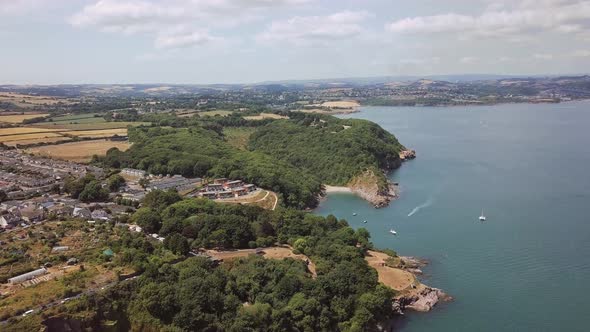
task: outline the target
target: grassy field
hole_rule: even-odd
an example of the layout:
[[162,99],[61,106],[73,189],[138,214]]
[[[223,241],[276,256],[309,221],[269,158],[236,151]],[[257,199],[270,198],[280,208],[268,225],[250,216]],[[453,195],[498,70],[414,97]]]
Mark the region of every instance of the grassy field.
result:
[[344,101],[328,101],[321,104],[322,107],[337,108],[352,108],[360,106],[360,104],[356,101],[352,100],[346,101],[342,100]]
[[37,147],[31,148],[26,151],[40,155],[59,159],[63,159],[76,162],[86,162],[90,161],[93,155],[105,155],[109,149],[115,147],[122,151],[127,150],[131,145],[127,142],[104,140],[93,140],[89,141],[84,141]]
[[92,138],[111,137],[115,135],[122,136],[127,136],[127,128],[119,128],[115,129],[93,130],[66,131],[60,132],[65,135],[70,135],[80,137],[90,137]]
[[80,130],[72,131],[57,129],[33,128],[23,127],[21,128],[10,128],[0,129],[0,142],[10,146],[43,143],[53,143],[61,141],[71,140],[72,136],[84,138],[102,138],[113,137],[114,135],[123,136],[127,136],[127,128],[108,129],[100,130]]
[[402,269],[389,267],[385,263],[391,256],[381,252],[373,251],[369,250],[365,259],[369,265],[377,271],[379,281],[397,291],[407,290],[413,284],[419,284],[414,275],[411,273]]
[[37,133],[50,132],[59,131],[59,129],[34,128],[30,127],[16,127],[12,128],[0,128],[0,141],[2,140],[1,136],[9,136],[21,134],[28,134]]
[[244,119],[249,120],[261,120],[269,118],[272,119],[285,119],[289,118],[286,116],[282,116],[277,114],[269,113],[260,113],[262,114],[251,116],[244,116]]
[[80,123],[78,124],[87,123],[102,123],[107,121],[101,116],[94,116],[100,114],[94,113],[87,114],[74,114],[62,116],[53,117],[49,119],[51,123],[61,124]]
[[98,122],[96,123],[80,123],[76,124],[62,123],[48,123],[36,124],[35,127],[42,128],[54,129],[69,130],[101,130],[108,129],[127,128],[128,125],[135,126],[144,125],[148,125],[151,123],[143,122]]
[[10,146],[25,145],[43,143],[53,143],[67,141],[72,139],[67,137],[61,136],[57,137],[38,138],[32,139],[27,139],[5,142],[6,145]]
[[27,114],[13,115],[0,115],[0,122],[11,123],[21,123],[25,120],[33,118],[41,117],[49,115],[50,114],[44,113],[25,113]]
[[47,96],[42,96],[21,94],[17,93],[5,92],[0,92],[0,101],[5,102],[9,102],[15,104],[16,106],[25,108],[28,107],[33,107],[41,105],[53,105],[58,103],[71,104],[75,102],[75,101],[69,99]]
[[248,141],[250,136],[255,130],[255,128],[245,127],[227,127],[223,129],[223,133],[227,142],[234,147],[244,150],[246,149]]
[[213,110],[215,111],[210,111],[198,112],[198,115],[201,116],[227,116],[233,113],[232,111],[220,110]]
[[39,139],[46,138],[61,137],[62,135],[52,132],[42,132],[42,133],[20,134],[14,135],[0,136],[0,142],[5,143],[14,141]]

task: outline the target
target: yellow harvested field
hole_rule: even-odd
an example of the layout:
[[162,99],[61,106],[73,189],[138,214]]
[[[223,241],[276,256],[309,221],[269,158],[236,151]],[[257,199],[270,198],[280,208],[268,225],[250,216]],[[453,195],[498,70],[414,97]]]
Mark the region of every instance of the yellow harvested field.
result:
[[377,271],[379,281],[397,291],[401,291],[407,289],[413,284],[419,284],[413,274],[407,271],[397,268],[393,268],[385,265],[385,261],[392,256],[380,252],[369,250],[365,259],[369,265]]
[[25,113],[27,114],[11,115],[0,115],[0,122],[11,123],[21,123],[25,120],[33,118],[48,116],[50,114],[44,113]]
[[81,137],[110,137],[115,135],[122,136],[127,136],[127,128],[119,128],[115,129],[95,130],[66,131],[60,133],[65,135],[69,135]]
[[272,119],[286,119],[289,117],[271,113],[261,113],[261,114],[253,116],[244,116],[244,119],[249,120],[260,120],[269,118]]
[[35,139],[47,138],[56,137],[61,137],[61,135],[57,133],[47,132],[42,133],[22,134],[13,135],[1,136],[0,137],[0,142],[4,143],[5,142],[6,142]]
[[357,101],[351,100],[353,101],[333,101],[325,102],[321,104],[322,107],[337,108],[352,108],[360,106],[360,105]]
[[130,125],[133,126],[148,125],[151,123],[145,122],[107,122],[89,123],[67,124],[59,124],[47,122],[40,124],[35,124],[34,127],[41,128],[55,129],[59,129],[62,131],[69,130],[67,131],[80,130],[102,130],[111,129],[126,128]]
[[6,142],[4,143],[9,146],[24,145],[42,143],[52,143],[71,140],[70,138],[61,136],[56,137],[43,138],[31,139],[18,140]]
[[90,161],[93,155],[105,155],[108,150],[114,147],[122,151],[127,150],[131,145],[127,142],[104,140],[93,140],[89,141],[83,141],[37,147],[31,148],[27,150],[28,152],[48,157],[67,160],[77,162],[86,162]]
[[[15,127],[13,128],[0,128],[0,136],[17,135],[21,134],[42,133],[47,132],[59,131],[59,129],[33,128],[31,127]],[[1,136],[0,140],[2,139]]]
[[222,110],[211,110],[213,111],[208,111],[200,112],[196,113],[200,116],[227,116],[233,113],[232,111]]
[[51,105],[59,103],[70,104],[74,102],[74,101],[65,98],[61,98],[49,96],[30,95],[17,93],[7,92],[0,92],[0,101],[10,102],[20,107],[32,107],[40,105]]

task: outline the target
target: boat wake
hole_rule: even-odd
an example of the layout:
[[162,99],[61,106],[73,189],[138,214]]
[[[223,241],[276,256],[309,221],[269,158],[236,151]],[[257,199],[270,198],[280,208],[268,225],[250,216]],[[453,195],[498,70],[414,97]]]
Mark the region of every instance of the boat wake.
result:
[[410,217],[416,213],[420,210],[424,208],[428,207],[433,204],[433,200],[434,199],[430,198],[429,199],[420,205],[417,206],[406,216]]

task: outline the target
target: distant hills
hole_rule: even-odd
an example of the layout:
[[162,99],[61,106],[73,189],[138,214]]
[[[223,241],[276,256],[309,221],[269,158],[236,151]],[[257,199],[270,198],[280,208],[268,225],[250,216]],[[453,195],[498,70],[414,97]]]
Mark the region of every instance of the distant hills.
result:
[[242,92],[259,91],[274,93],[286,91],[297,91],[319,89],[342,88],[375,88],[396,86],[413,87],[436,86],[457,89],[467,86],[471,89],[475,86],[490,87],[516,86],[547,90],[560,86],[566,86],[590,90],[590,76],[586,75],[574,76],[529,76],[478,74],[460,75],[402,76],[390,76],[355,78],[321,79],[313,80],[292,80],[265,82],[249,84],[117,84],[73,84],[51,85],[0,85],[0,92],[9,92],[64,97],[99,96],[169,96],[191,94],[215,94],[225,91]]

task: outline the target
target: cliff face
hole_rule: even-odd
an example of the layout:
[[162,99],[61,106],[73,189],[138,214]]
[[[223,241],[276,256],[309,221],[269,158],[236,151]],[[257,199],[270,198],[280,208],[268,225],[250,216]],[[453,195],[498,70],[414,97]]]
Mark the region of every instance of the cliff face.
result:
[[352,192],[371,203],[375,208],[380,208],[388,205],[390,201],[395,200],[398,196],[397,187],[388,181],[383,174],[375,173],[378,171],[369,169],[363,172],[351,180],[348,185]]

